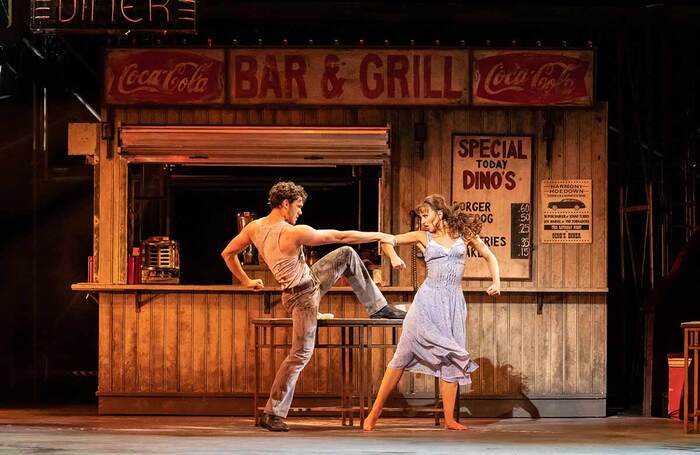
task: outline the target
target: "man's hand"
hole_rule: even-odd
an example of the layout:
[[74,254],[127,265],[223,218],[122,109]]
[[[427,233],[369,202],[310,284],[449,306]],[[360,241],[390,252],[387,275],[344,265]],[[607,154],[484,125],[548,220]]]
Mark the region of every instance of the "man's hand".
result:
[[500,284],[500,280],[499,282],[495,282],[493,283],[487,288],[486,293],[491,296],[498,295],[500,295],[500,289],[501,291]]
[[255,290],[259,290],[264,288],[264,284],[262,280],[263,279],[249,279],[247,282],[243,283],[244,286]]
[[397,255],[394,255],[391,259],[391,264],[393,269],[397,270],[401,270],[405,269],[406,265],[404,261]]

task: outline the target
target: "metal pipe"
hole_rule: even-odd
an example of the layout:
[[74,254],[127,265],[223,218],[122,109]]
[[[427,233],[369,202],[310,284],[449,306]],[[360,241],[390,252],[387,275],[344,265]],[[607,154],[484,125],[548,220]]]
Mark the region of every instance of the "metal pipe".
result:
[[38,194],[39,190],[38,183],[39,178],[38,171],[39,161],[38,136],[37,88],[37,84],[33,82],[32,115],[33,134],[32,155],[32,298],[32,342],[33,364],[32,389],[33,402],[38,402],[38,384],[39,366],[38,343],[38,262],[38,226],[39,222],[38,218],[39,202]]
[[95,118],[97,121],[101,122],[103,121],[99,113],[84,99],[74,90],[71,90],[71,92]]

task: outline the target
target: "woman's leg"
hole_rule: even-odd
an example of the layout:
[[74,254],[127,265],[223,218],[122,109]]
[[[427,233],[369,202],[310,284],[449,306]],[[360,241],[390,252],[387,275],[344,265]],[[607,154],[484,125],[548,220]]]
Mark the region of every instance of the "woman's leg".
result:
[[441,379],[440,382],[440,386],[443,403],[443,407],[445,423],[445,428],[455,430],[466,430],[466,427],[455,421],[454,416],[454,412],[456,397],[459,389],[457,382],[448,382]]
[[370,412],[364,421],[363,428],[365,431],[369,431],[373,430],[382,411],[384,405],[391,391],[395,388],[403,373],[403,369],[387,368],[383,378],[378,392]]

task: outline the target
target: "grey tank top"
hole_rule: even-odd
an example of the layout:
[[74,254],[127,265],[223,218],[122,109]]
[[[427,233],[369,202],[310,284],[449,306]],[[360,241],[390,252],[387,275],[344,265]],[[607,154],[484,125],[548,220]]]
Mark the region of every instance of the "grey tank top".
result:
[[254,237],[253,242],[259,253],[267,264],[276,279],[283,289],[294,287],[311,280],[311,274],[309,266],[306,263],[303,251],[303,247],[300,246],[295,254],[290,256],[284,254],[280,251],[279,240],[282,230],[291,225],[284,221],[279,223],[269,224],[260,224]]

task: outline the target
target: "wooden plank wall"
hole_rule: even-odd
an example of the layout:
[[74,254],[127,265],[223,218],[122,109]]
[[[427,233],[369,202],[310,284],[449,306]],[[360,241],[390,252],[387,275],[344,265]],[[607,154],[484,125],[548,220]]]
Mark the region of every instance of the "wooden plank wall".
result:
[[[537,291],[551,289],[603,290],[607,285],[607,106],[602,104],[591,110],[554,110],[555,133],[552,162],[546,163],[542,130],[546,114],[543,110],[326,108],[311,109],[117,109],[111,112],[114,123],[264,125],[392,125],[393,139],[391,166],[387,173],[382,224],[397,233],[409,230],[409,211],[428,193],[450,194],[451,133],[533,134],[535,138],[535,171],[533,175],[533,239],[532,280],[504,282],[504,288]],[[166,391],[179,392],[251,392],[253,349],[249,319],[263,315],[262,297],[251,294],[199,294],[177,293],[157,295],[137,313],[131,295],[102,293],[100,308],[100,333],[99,386],[101,392]],[[468,347],[481,366],[474,376],[472,396],[583,397],[604,398],[606,367],[606,294],[544,294],[540,314],[536,293],[510,293],[493,299],[468,293]],[[124,283],[126,278],[126,165],[116,154],[115,140],[111,150],[103,146],[96,170],[96,247],[98,254],[98,280],[103,283]],[[539,245],[537,227],[541,179],[593,179],[593,244]],[[299,392],[333,392],[338,383],[337,354],[318,352],[301,376]],[[361,310],[351,294],[342,293],[325,298],[320,310],[342,316],[360,316]],[[433,380],[419,375],[406,375],[399,386],[402,394],[432,394]],[[415,122],[427,122],[428,134],[424,159],[419,159],[412,129]],[[392,353],[390,349],[374,355],[373,382],[376,388]],[[410,271],[392,276],[392,285],[408,286],[414,283]],[[279,364],[286,353],[278,352],[272,360],[263,356],[264,372]],[[424,263],[416,260],[418,285],[424,276]],[[399,253],[411,263],[411,248],[402,247]],[[468,281],[464,287],[486,287],[486,282]],[[286,317],[283,308],[276,306],[271,317]],[[268,374],[262,386],[268,390],[271,379]],[[372,336],[387,337],[377,328]]]
[[[393,134],[391,166],[388,170],[382,224],[397,233],[409,230],[409,212],[426,194],[439,193],[449,196],[451,172],[451,136],[453,132],[508,134],[531,134],[535,136],[535,171],[533,175],[533,259],[531,280],[505,282],[504,287],[541,289],[556,288],[583,289],[605,289],[607,283],[607,105],[601,104],[594,109],[582,110],[556,110],[552,115],[555,126],[552,162],[545,161],[545,145],[541,134],[545,119],[545,110],[451,109],[382,109],[376,108],[262,109],[117,109],[112,113],[116,123],[262,125],[392,125]],[[593,179],[593,244],[538,244],[538,205],[541,179]],[[99,281],[104,282],[125,282],[127,236],[124,231],[126,211],[126,167],[120,158],[108,159],[106,148],[100,161],[99,190],[95,193],[104,195],[99,199]],[[424,160],[418,157],[416,144],[413,138],[413,124],[422,121],[427,124],[428,132]],[[412,285],[411,273],[404,273],[393,277],[393,285]],[[465,287],[485,287],[485,282],[467,281]],[[424,275],[424,264],[418,260],[418,283]],[[401,247],[400,254],[406,258],[411,256],[410,247]],[[111,152],[116,156],[116,144]]]
[[[270,314],[264,314],[263,295],[254,293],[189,293],[141,294],[142,305],[137,312],[134,294],[116,293],[100,293],[99,392],[153,392],[252,393],[254,382],[254,341],[251,320],[257,317],[288,317],[280,304],[274,305]],[[526,294],[512,294],[486,299],[468,293],[468,317],[467,326],[469,350],[481,368],[473,374],[473,385],[462,389],[473,396],[554,397],[605,398],[606,346],[605,295],[569,295],[562,301],[544,302],[540,315],[534,296]],[[297,389],[299,393],[336,394],[340,392],[339,353],[320,349],[302,373]],[[322,300],[321,311],[332,312],[339,317],[363,317],[364,311],[351,293],[330,293]],[[406,375],[398,390],[405,396],[428,396],[433,393],[433,378],[420,375]],[[265,348],[262,353],[262,390],[267,394],[275,371],[286,355],[286,350],[278,350],[273,360]],[[393,354],[393,348],[373,350],[372,377],[376,392],[386,365]],[[322,342],[340,342],[339,334],[322,329],[319,335]],[[389,329],[375,329],[374,340],[389,341]],[[388,293],[387,298],[393,301],[410,298],[408,294]],[[288,329],[279,329],[277,340],[291,337]]]

